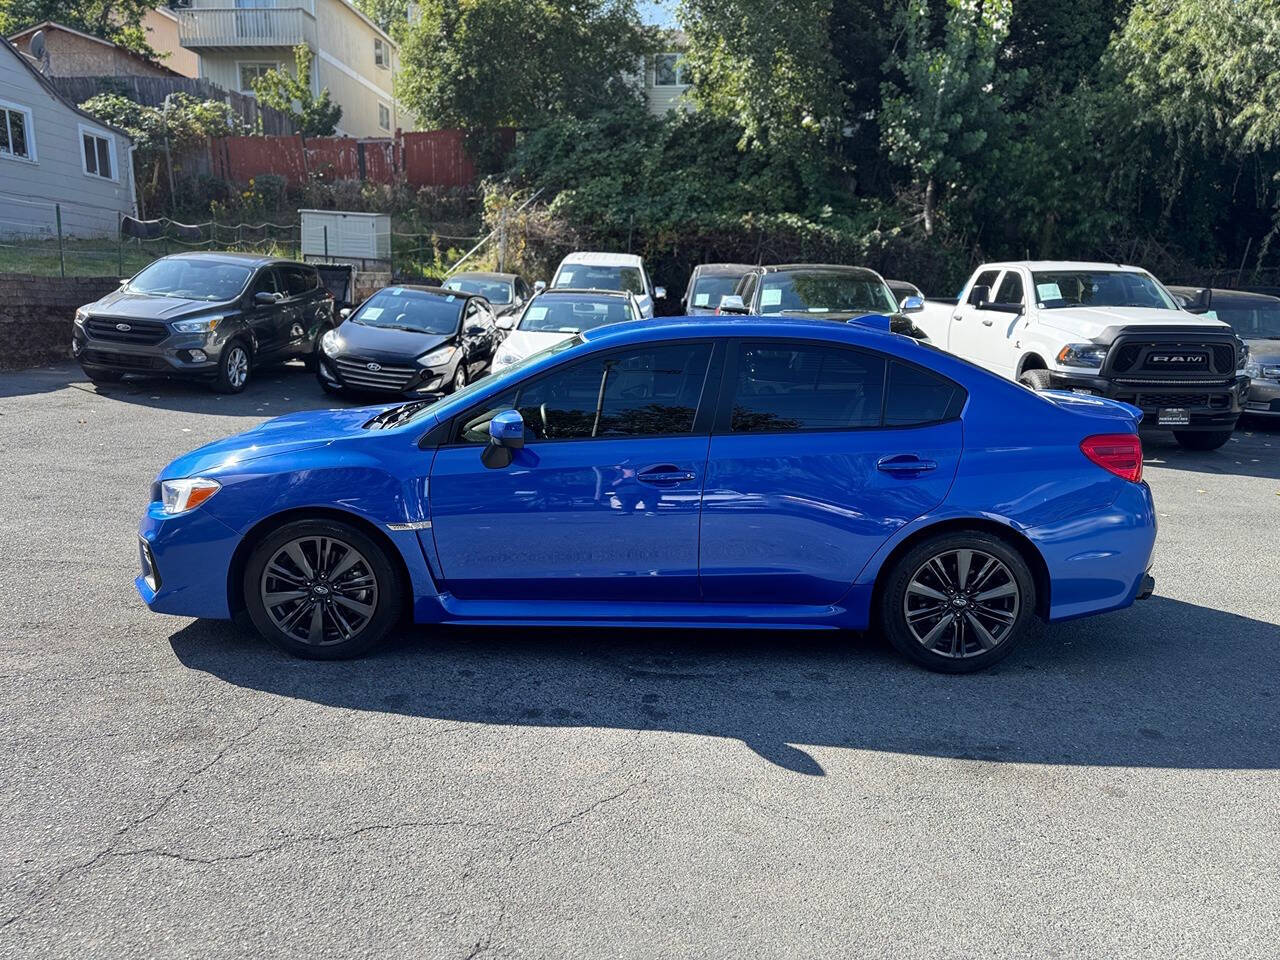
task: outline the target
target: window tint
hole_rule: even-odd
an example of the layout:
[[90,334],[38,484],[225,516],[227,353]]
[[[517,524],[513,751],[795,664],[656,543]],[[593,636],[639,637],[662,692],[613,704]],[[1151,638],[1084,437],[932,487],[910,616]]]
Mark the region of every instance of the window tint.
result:
[[1002,304],[1021,304],[1023,300],[1023,284],[1021,276],[1018,272],[1011,270],[1005,273],[994,296],[994,302]]
[[277,272],[273,269],[265,269],[254,283],[252,294],[263,292],[277,293],[282,292],[278,279]]
[[973,287],[981,286],[985,286],[990,289],[996,282],[999,275],[999,271],[993,270],[985,271],[978,276],[974,282]]
[[287,267],[281,269],[286,283],[288,296],[295,297],[304,295],[316,286],[317,277],[312,273],[301,268]]
[[900,426],[940,421],[947,417],[954,401],[959,399],[959,386],[919,368],[894,361],[889,362],[889,381],[886,393],[884,422],[886,426]]
[[885,364],[883,358],[853,350],[816,346],[797,346],[748,342],[741,344],[732,410],[731,429],[735,432],[761,432],[785,430],[829,430],[879,425]]

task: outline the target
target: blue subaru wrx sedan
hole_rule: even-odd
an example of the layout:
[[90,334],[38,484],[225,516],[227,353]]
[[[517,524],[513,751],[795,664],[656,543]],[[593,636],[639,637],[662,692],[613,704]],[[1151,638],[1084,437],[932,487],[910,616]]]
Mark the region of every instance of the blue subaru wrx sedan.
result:
[[407,615],[416,623],[880,629],[901,653],[931,669],[958,673],[986,667],[1008,654],[1040,619],[1055,621],[1125,607],[1153,590],[1148,570],[1157,529],[1151,495],[1143,481],[1138,409],[1100,398],[1032,391],[913,340],[865,325],[824,320],[699,317],[617,324],[578,335],[438,401],[292,414],[186,454],[160,472],[141,526],[139,593],[154,611],[206,618],[246,615],[268,640],[300,656],[334,659],[365,652]]

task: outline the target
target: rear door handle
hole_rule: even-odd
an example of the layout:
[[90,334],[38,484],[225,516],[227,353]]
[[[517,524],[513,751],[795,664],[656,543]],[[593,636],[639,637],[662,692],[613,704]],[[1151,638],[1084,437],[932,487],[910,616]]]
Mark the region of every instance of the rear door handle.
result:
[[923,459],[911,454],[900,454],[881,458],[877,462],[877,467],[880,471],[897,475],[908,475],[922,473],[936,469],[938,465],[936,461]]
[[981,321],[984,326],[993,326],[993,319],[985,319]]
[[658,486],[669,486],[694,480],[696,476],[693,472],[682,470],[671,464],[659,464],[641,470],[637,475],[638,481]]

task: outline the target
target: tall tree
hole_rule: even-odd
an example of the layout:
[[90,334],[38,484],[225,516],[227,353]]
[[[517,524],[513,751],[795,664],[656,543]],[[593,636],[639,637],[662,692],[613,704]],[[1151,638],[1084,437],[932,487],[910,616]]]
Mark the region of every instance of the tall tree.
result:
[[46,20],[57,22],[81,31],[119,44],[144,56],[155,58],[156,54],[147,41],[142,19],[155,4],[149,0],[3,0],[0,4],[0,35],[8,36]]
[[560,115],[582,116],[638,98],[637,75],[645,55],[651,50],[651,37],[639,21],[633,0],[422,0],[417,19],[403,31],[397,95],[424,126],[458,127],[470,130],[489,130],[501,126],[533,127]]
[[272,69],[254,81],[253,89],[261,103],[291,115],[302,134],[314,136],[328,136],[333,134],[342,115],[342,107],[332,103],[328,89],[323,87],[317,95],[311,90],[311,72],[314,55],[307,45],[299,44],[294,50],[295,68],[292,73],[285,69]]
[[382,29],[395,36],[407,25],[409,10],[412,4],[409,0],[355,0],[355,5]]
[[891,78],[882,86],[881,135],[890,160],[904,168],[920,194],[921,215],[926,235],[934,234],[940,194],[972,177],[973,162],[1000,121],[1001,97],[994,84],[998,53],[1008,34],[1012,0],[946,0],[942,5],[925,0],[909,0],[897,15],[901,34],[899,48],[888,67]]

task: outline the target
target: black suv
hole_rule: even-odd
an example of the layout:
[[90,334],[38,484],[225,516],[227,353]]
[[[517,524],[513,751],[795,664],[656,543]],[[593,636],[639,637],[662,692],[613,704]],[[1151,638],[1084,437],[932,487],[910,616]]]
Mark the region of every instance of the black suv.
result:
[[73,335],[73,354],[92,382],[113,382],[130,373],[175,376],[207,380],[219,392],[235,393],[244,389],[257,366],[299,357],[312,365],[319,337],[334,324],[333,298],[313,266],[266,256],[231,253],[184,253],[158,259],[105,297],[76,311]]

